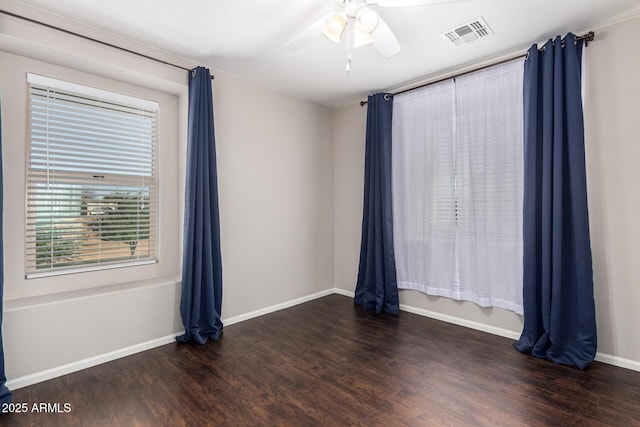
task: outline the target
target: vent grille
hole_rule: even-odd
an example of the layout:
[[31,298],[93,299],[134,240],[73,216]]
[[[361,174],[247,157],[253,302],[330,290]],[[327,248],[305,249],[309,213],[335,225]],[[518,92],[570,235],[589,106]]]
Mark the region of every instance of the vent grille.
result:
[[480,17],[452,30],[448,30],[440,35],[454,47],[460,47],[472,42],[493,34],[493,32],[482,17]]

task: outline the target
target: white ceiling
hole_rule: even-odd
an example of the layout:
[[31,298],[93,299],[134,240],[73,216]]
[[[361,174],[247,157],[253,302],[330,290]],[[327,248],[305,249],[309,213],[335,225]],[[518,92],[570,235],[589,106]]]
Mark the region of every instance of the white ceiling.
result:
[[[104,1],[72,0],[21,0],[26,4],[96,27],[290,94],[331,107],[337,107],[363,99],[368,94],[384,90],[392,90],[413,81],[423,80],[462,67],[526,49],[533,42],[542,42],[553,35],[590,30],[628,17],[640,15],[640,0],[466,0],[445,4],[405,8],[375,8],[394,32],[403,50],[393,58],[384,58],[370,46],[354,49],[350,75],[345,72],[346,43],[334,44],[320,34],[312,42],[298,50],[287,50],[284,45],[305,27],[328,13],[339,9],[339,5],[329,0],[182,0],[112,0]],[[495,34],[460,48],[454,48],[441,38],[441,33],[478,17],[483,17]]]

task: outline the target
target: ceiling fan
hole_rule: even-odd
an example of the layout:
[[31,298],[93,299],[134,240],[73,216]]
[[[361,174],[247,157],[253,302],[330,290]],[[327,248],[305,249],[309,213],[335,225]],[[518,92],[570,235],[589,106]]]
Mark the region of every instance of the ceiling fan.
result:
[[454,2],[461,0],[329,0],[340,5],[340,10],[326,15],[313,23],[298,34],[286,44],[286,49],[297,49],[307,44],[319,35],[323,34],[334,43],[340,43],[343,34],[346,33],[348,53],[347,72],[349,72],[350,64],[350,49],[370,44],[384,57],[392,57],[401,51],[400,44],[387,24],[371,6],[376,6],[384,8],[405,7],[431,5]]

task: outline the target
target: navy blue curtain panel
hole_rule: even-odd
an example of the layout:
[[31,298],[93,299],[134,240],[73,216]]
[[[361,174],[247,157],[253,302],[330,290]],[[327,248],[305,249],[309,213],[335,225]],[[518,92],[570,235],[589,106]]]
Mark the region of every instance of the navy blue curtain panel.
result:
[[2,113],[1,108],[1,100],[0,103],[0,403],[12,403],[12,396],[6,385],[6,378],[4,362],[4,356],[2,336],[1,332],[3,311],[2,305],[3,297],[4,271],[3,240],[3,196],[2,151],[2,124],[1,117]]
[[388,94],[377,94],[368,97],[366,139],[364,194],[361,249],[357,282],[354,303],[368,310],[374,310],[377,315],[383,312],[395,315],[399,315],[399,303],[394,254],[393,235],[391,181],[391,153],[393,98]]
[[570,365],[584,369],[594,360],[597,347],[593,278],[588,216],[581,81],[582,41],[576,42],[574,34],[568,34],[563,41],[560,37],[548,41],[540,52],[535,44],[529,50],[524,73],[524,204],[523,208],[524,258],[523,279],[524,327],[521,337],[514,345],[517,350],[558,363]]
[[218,340],[223,328],[221,317],[222,289],[222,271],[215,142],[211,77],[209,69],[198,67],[190,72],[189,83],[188,134],[184,226],[181,313],[185,334],[176,338],[180,342],[193,341],[203,344],[209,339]]

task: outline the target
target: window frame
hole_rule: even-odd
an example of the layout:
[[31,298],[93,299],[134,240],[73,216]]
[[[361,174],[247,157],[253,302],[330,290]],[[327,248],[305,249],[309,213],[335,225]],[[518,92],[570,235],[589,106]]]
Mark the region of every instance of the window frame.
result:
[[[62,80],[31,73],[27,73],[27,102],[25,174],[25,238],[24,259],[25,279],[30,279],[98,271],[109,269],[157,264],[159,260],[159,218],[160,214],[159,189],[159,128],[160,106],[159,102]],[[107,102],[130,108],[138,109],[155,113],[152,120],[155,126],[151,143],[151,173],[146,178],[149,182],[149,239],[153,246],[149,248],[148,258],[112,260],[98,260],[94,263],[80,262],[74,265],[50,267],[38,272],[36,256],[36,238],[35,213],[30,214],[29,209],[30,198],[35,196],[36,191],[31,188],[32,158],[32,122],[31,103],[33,86],[50,88],[56,91],[89,98],[97,102]],[[78,189],[95,179],[100,179],[100,186],[117,189],[119,184],[125,187],[143,189],[143,185],[135,185],[134,180],[141,180],[142,175],[112,174],[71,171],[64,171],[64,175],[69,179],[64,179],[65,186],[74,186],[68,182],[78,182]],[[121,179],[127,175],[130,179]]]

